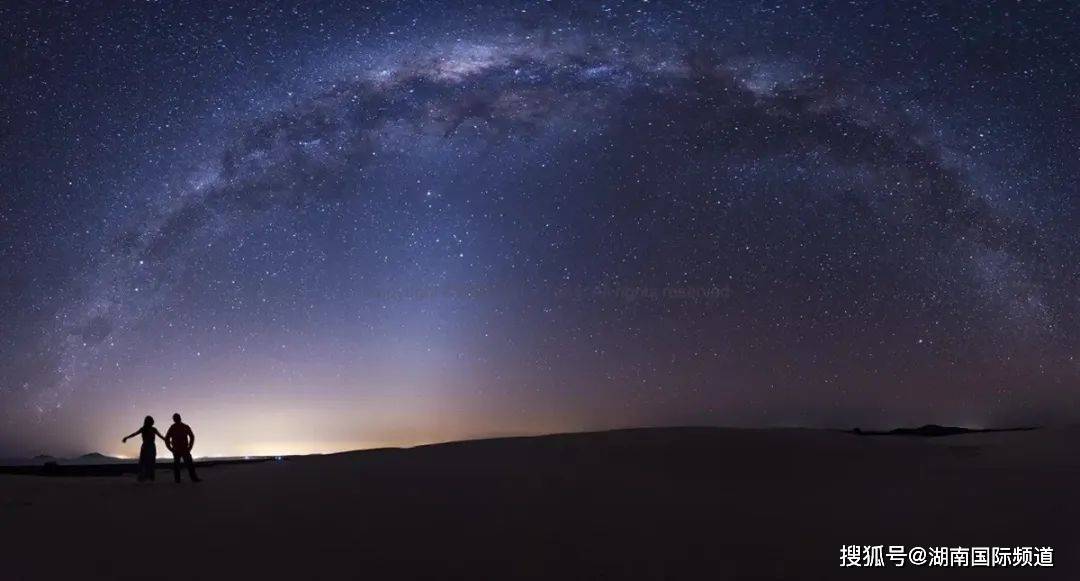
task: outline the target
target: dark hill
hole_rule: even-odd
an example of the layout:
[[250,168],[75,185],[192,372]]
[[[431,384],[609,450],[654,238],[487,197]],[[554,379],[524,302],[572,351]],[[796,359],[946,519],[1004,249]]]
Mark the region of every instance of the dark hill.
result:
[[856,428],[850,432],[859,435],[883,436],[887,435],[902,436],[939,437],[976,433],[1026,431],[1038,429],[1037,427],[1023,427],[992,429],[974,429],[952,426],[944,426],[933,424],[927,424],[917,428],[898,428],[887,431],[866,431]]

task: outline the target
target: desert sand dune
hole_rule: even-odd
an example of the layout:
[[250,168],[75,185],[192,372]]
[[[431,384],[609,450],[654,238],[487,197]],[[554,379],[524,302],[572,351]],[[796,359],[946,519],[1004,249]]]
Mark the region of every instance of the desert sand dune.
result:
[[[1079,430],[1057,429],[934,438],[868,438],[830,431],[664,428],[473,441],[412,448],[363,451],[252,465],[207,467],[203,483],[175,485],[163,470],[153,485],[137,485],[132,478],[57,478],[0,475],[3,579],[387,579],[1078,579],[1075,562],[1080,544],[1076,491],[1080,483]],[[1055,568],[932,569],[928,567],[851,570],[839,568],[841,544],[948,546],[1053,546]]]

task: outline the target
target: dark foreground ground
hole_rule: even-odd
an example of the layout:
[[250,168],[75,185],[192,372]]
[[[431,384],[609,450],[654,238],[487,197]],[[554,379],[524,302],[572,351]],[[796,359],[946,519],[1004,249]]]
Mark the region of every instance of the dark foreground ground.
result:
[[[0,476],[0,579],[660,579],[1080,579],[1080,508],[1080,431],[1063,429],[921,438],[866,438],[846,433],[805,430],[741,430],[688,428],[635,430],[465,442],[401,450],[381,450],[204,469],[204,483],[174,485],[163,470],[153,485],[138,485],[129,477]],[[1054,569],[840,569],[842,544],[929,546],[1053,546]]]

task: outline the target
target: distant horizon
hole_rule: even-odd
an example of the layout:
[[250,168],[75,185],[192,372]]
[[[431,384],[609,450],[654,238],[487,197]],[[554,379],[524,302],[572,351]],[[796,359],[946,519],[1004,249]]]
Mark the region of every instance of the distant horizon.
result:
[[[871,425],[835,427],[792,425],[751,426],[696,424],[634,425],[595,429],[587,429],[547,432],[513,432],[472,436],[453,439],[424,441],[394,444],[376,444],[330,449],[313,449],[309,451],[207,454],[192,454],[195,459],[267,458],[314,455],[323,455],[383,449],[405,449],[451,443],[508,438],[523,438],[633,430],[656,429],[679,429],[788,430],[850,431],[858,429],[869,432],[899,429],[912,429],[927,426],[956,427],[977,431],[1007,431],[1025,429],[1064,429],[1080,426],[1079,422],[1054,424],[1019,424],[983,426],[979,425],[924,423],[901,425],[875,426]],[[97,455],[112,459],[136,461],[139,455],[125,455],[96,450],[88,452],[65,454],[39,453],[27,455],[0,455],[0,462],[15,460],[32,460],[38,456],[62,460],[76,460],[86,456]],[[171,460],[173,455],[159,452],[157,460]]]

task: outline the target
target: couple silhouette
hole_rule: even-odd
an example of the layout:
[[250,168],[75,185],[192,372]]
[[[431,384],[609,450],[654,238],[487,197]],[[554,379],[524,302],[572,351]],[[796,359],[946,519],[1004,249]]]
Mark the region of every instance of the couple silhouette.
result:
[[167,448],[174,455],[173,469],[175,482],[181,482],[180,469],[181,462],[185,463],[191,482],[199,482],[200,478],[196,474],[191,452],[195,439],[193,432],[189,426],[181,422],[181,415],[175,412],[172,417],[174,422],[164,437],[154,426],[154,420],[152,416],[145,417],[143,426],[131,434],[123,438],[123,442],[138,435],[142,435],[142,446],[140,452],[137,478],[139,482],[155,480],[156,446],[155,436],[164,440]]

